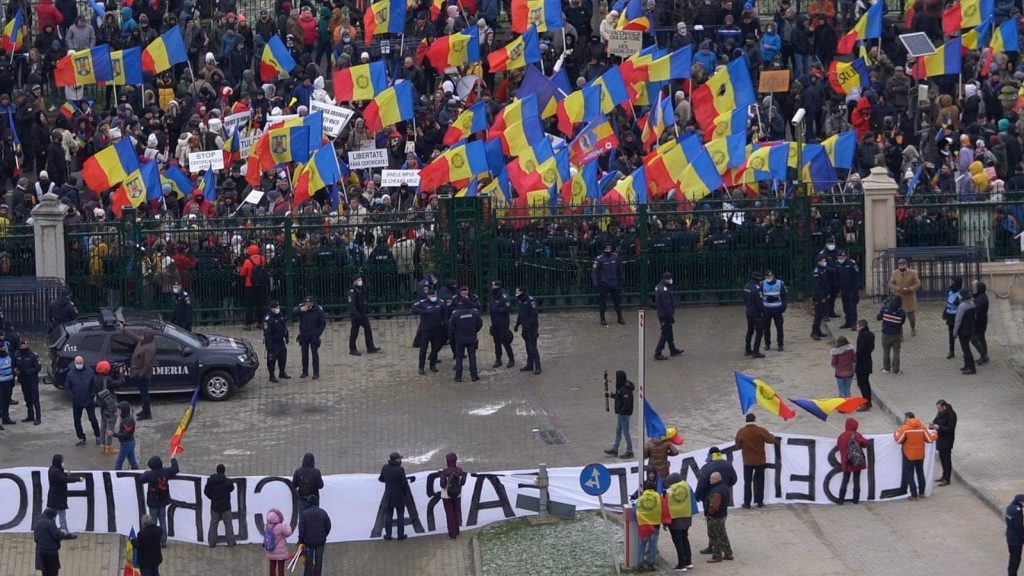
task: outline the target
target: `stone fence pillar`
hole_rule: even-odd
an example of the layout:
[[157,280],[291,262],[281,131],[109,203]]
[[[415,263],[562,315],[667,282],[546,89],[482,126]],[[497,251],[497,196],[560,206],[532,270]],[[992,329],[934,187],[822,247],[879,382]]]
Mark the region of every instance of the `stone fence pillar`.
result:
[[874,283],[875,271],[875,259],[877,254],[897,246],[895,200],[898,189],[896,182],[889,176],[885,168],[873,167],[869,176],[862,181],[864,193],[864,230],[865,252],[863,266],[869,275],[865,287],[867,296],[875,296],[876,287]]
[[52,192],[44,195],[40,203],[31,212],[32,224],[34,231],[35,265],[37,278],[59,278],[66,281],[65,243],[64,238],[64,220],[68,207],[60,202],[59,197]]

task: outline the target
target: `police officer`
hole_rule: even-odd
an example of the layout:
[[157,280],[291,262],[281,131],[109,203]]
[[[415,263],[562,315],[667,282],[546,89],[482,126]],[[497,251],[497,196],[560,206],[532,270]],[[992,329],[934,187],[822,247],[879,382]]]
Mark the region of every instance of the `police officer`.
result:
[[0,342],[0,424],[6,424],[8,425],[17,423],[9,417],[9,411],[15,378],[13,358],[9,353],[7,346]]
[[439,299],[434,287],[427,287],[425,291],[425,297],[412,306],[412,313],[420,317],[416,340],[419,344],[419,374],[425,374],[425,367],[429,344],[430,354],[429,368],[433,373],[438,371],[436,366],[438,353],[444,342],[444,335],[449,314],[445,303]]
[[263,321],[264,341],[267,353],[267,364],[270,382],[279,382],[278,377],[275,376],[275,366],[277,368],[280,378],[285,379],[291,378],[285,371],[287,356],[287,344],[289,340],[286,318],[281,312],[279,303],[275,300],[271,302],[269,310]]
[[373,337],[368,314],[368,301],[362,275],[358,274],[352,279],[352,285],[348,293],[348,310],[352,324],[350,331],[349,342],[350,354],[354,356],[362,355],[356,348],[356,341],[361,327],[363,329],[364,339],[368,353],[377,353],[381,349],[374,346]]
[[476,357],[476,351],[478,342],[477,335],[483,324],[479,309],[468,296],[468,288],[464,288],[466,296],[460,295],[456,308],[452,311],[449,327],[449,334],[454,346],[456,358],[455,369],[455,381],[461,383],[462,379],[464,358],[468,353],[471,381],[475,382],[479,380]]
[[419,300],[423,300],[428,298],[428,290],[434,290],[436,291],[439,279],[435,272],[429,272],[424,278],[420,280],[417,286],[417,295]]
[[621,288],[623,281],[623,268],[618,256],[613,250],[611,243],[606,243],[602,254],[597,257],[593,263],[592,270],[592,284],[598,291],[598,302],[601,324],[607,326],[605,315],[609,293],[611,296],[619,324],[626,324],[622,317],[621,302]]
[[655,296],[658,318],[661,328],[661,334],[656,347],[654,356],[655,360],[664,360],[668,358],[661,354],[667,344],[671,356],[682,355],[683,350],[675,346],[673,329],[675,308],[674,303],[674,297],[671,289],[673,278],[671,272],[664,272],[660,283],[655,287]]
[[812,293],[814,305],[814,318],[810,337],[815,340],[819,340],[826,335],[821,330],[821,322],[829,317],[828,304],[831,297],[831,283],[829,279],[827,259],[825,255],[819,254],[816,260],[816,265],[812,273]]
[[826,260],[826,273],[830,290],[828,295],[827,308],[828,317],[839,317],[835,312],[835,299],[839,292],[839,287],[837,279],[837,267],[838,253],[835,236],[830,236],[826,241],[824,248],[816,255],[815,261],[820,260],[823,256]]
[[14,372],[21,387],[27,410],[27,417],[21,422],[33,422],[35,426],[41,424],[41,413],[39,399],[39,374],[41,370],[41,364],[38,354],[31,350],[28,340],[22,340],[19,344],[19,348],[13,359]]
[[[759,271],[754,271],[751,278],[744,287],[743,297],[747,327],[745,338],[745,356],[751,356],[755,358],[765,358],[760,352],[761,343],[764,330],[764,317],[763,298],[760,287],[763,276]],[[751,348],[751,340],[753,336],[754,343]]]
[[783,316],[788,305],[788,292],[784,282],[776,277],[773,271],[769,269],[765,273],[765,280],[761,282],[760,289],[764,318],[764,335],[765,351],[771,348],[771,327],[774,322],[776,331],[777,351],[783,351],[784,347]]
[[836,262],[838,288],[841,295],[845,320],[841,328],[855,329],[858,318],[857,307],[859,300],[859,291],[861,287],[861,274],[857,262],[848,256],[845,250],[840,250]]
[[490,332],[494,344],[495,354],[495,361],[493,368],[502,367],[502,349],[508,357],[507,368],[515,366],[515,361],[511,344],[513,340],[513,334],[509,327],[511,323],[510,318],[511,301],[507,292],[503,289],[500,281],[494,280],[491,284],[491,299],[489,305],[490,325]]
[[78,311],[71,299],[72,292],[69,288],[65,287],[58,298],[49,304],[47,313],[49,330],[51,331],[61,324],[74,320],[78,315]]
[[298,316],[299,328],[298,342],[300,345],[302,371],[299,378],[309,378],[309,361],[311,352],[312,358],[313,380],[319,379],[319,356],[318,352],[321,342],[321,337],[325,329],[327,320],[324,310],[317,304],[312,296],[306,296],[303,302],[293,310],[293,315]]
[[187,291],[183,290],[179,282],[173,282],[172,289],[174,303],[170,320],[174,324],[178,325],[188,331],[192,331],[193,319],[193,310],[190,297]]
[[521,326],[523,330],[522,335],[525,345],[527,357],[526,364],[520,371],[525,372],[533,370],[534,374],[541,374],[541,362],[537,345],[539,334],[539,324],[536,300],[530,296],[525,287],[519,287],[515,290],[519,306],[515,331],[519,331]]

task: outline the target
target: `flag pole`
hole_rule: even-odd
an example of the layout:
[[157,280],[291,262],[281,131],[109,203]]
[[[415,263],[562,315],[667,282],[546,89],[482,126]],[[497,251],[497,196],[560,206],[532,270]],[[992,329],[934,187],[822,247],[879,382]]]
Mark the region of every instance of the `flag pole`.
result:
[[645,312],[642,308],[638,313],[638,365],[639,415],[638,421],[639,425],[638,464],[638,476],[639,480],[638,493],[642,493],[642,489],[645,477],[644,468],[644,449],[646,444],[645,417],[646,398],[645,387]]

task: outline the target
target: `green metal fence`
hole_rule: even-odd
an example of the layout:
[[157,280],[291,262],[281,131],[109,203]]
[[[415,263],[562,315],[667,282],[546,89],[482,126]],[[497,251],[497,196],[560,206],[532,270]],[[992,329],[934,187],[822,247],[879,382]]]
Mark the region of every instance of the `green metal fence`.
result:
[[685,207],[667,203],[633,206],[509,209],[486,197],[442,199],[436,212],[334,216],[304,216],[296,218],[147,220],[134,223],[114,222],[75,227],[66,233],[68,277],[82,310],[121,305],[168,312],[172,304],[171,285],[178,280],[191,294],[197,323],[241,322],[247,303],[239,272],[249,245],[257,245],[270,264],[271,282],[267,296],[288,309],[310,294],[334,317],[345,314],[347,292],[356,273],[362,273],[375,315],[405,314],[415,297],[416,282],[430,270],[482,294],[491,279],[501,280],[506,287],[526,286],[545,308],[567,308],[594,305],[597,296],[591,280],[592,262],[607,242],[617,247],[624,266],[623,298],[630,305],[650,304],[652,291],[664,272],[673,272],[675,290],[685,304],[738,302],[751,271],[771,269],[798,294],[804,293],[813,257],[831,236],[856,259],[863,254],[863,204],[858,197],[817,197],[786,199],[716,199]]
[[898,247],[911,247],[963,246],[977,249],[981,258],[986,261],[1021,257],[1020,241],[1016,236],[1024,227],[1024,200],[1014,198],[1000,202],[962,202],[954,203],[946,196],[915,196],[908,202],[898,203],[896,213]]
[[9,226],[4,229],[0,230],[0,277],[35,276],[34,232],[31,226],[20,225],[22,226]]

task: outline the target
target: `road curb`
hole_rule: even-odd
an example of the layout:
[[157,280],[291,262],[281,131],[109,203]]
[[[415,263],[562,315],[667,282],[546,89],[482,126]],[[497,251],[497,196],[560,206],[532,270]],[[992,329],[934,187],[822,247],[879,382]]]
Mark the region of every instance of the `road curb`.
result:
[[473,565],[473,574],[476,576],[482,576],[482,565],[479,547],[478,537],[475,534],[471,539],[471,549]]

